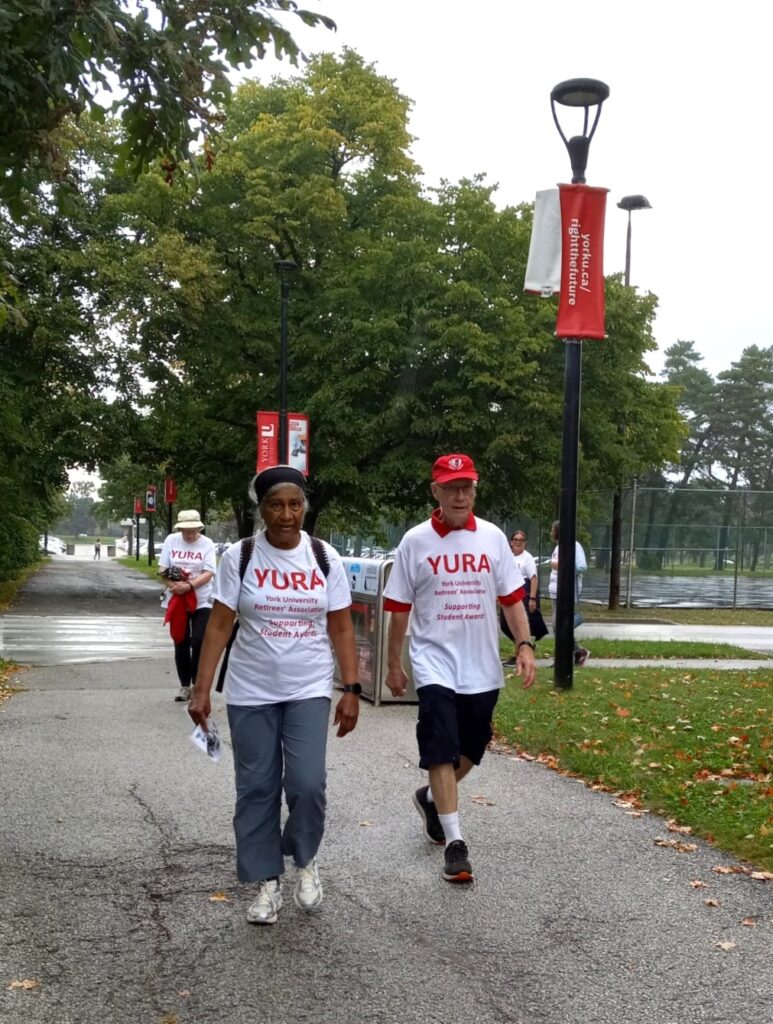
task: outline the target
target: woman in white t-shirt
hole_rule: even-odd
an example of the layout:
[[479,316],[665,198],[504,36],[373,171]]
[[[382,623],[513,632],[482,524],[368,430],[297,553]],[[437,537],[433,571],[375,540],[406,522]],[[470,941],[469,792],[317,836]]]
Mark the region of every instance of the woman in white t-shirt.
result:
[[[260,472],[249,490],[264,526],[254,535],[249,562],[240,578],[240,564],[245,542],[231,546],[222,557],[208,626],[189,712],[195,722],[205,728],[211,711],[210,694],[217,665],[231,637],[238,612],[239,628],[229,655],[225,681],[225,695],[235,764],[236,802],[234,821],[239,881],[257,884],[257,893],[247,912],[248,922],[273,925],[282,906],[281,878],[285,856],[292,857],[298,870],[292,897],[302,910],[315,910],[323,898],[316,861],[325,823],[326,742],[333,687],[334,648],[345,690],[336,707],[334,720],[340,738],[356,727],[360,694],[349,588],[340,556],[332,547],[312,538],[301,529],[308,505],[303,474],[283,464]],[[283,788],[289,815],[282,830],[280,823]]]
[[160,575],[164,577],[167,587],[163,603],[174,643],[176,668],[180,686],[174,700],[184,702],[190,699],[191,687],[195,679],[206,626],[212,607],[212,581],[217,569],[214,543],[200,532],[205,528],[197,510],[180,510],[173,531],[164,540],[158,562]]

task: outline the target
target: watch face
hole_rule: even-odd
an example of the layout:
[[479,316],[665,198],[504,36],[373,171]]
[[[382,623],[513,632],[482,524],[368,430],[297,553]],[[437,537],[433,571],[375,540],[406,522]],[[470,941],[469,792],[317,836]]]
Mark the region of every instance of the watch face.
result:
[[352,684],[348,684],[343,687],[344,692],[352,693],[356,695],[361,695],[362,691],[361,684],[357,683]]

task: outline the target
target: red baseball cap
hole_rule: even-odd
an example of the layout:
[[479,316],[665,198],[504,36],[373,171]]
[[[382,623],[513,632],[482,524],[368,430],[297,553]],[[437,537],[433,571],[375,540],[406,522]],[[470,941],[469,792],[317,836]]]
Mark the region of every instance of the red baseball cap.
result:
[[473,461],[469,456],[459,453],[454,453],[441,456],[435,461],[432,470],[432,481],[441,484],[463,479],[477,481],[478,477]]

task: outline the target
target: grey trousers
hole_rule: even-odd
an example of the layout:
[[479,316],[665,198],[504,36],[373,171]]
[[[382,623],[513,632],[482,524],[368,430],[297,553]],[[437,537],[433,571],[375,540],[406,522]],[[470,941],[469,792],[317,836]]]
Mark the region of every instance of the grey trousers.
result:
[[[306,700],[248,707],[228,705],[228,716],[233,748],[236,790],[236,804],[233,822],[236,839],[237,875],[241,882],[253,882],[280,875],[284,872],[284,856],[291,856],[298,867],[305,867],[317,853],[324,831],[326,800],[326,745],[331,701],[327,698],[319,697]],[[289,814],[282,831],[280,822],[283,788]]]

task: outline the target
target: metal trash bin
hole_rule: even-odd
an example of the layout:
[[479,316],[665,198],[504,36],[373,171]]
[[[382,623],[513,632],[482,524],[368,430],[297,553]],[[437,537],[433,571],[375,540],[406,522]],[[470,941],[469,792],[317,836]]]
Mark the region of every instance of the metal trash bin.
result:
[[74,557],[75,551],[75,543],[66,543],[66,555],[73,555]]
[[107,545],[107,557],[116,557],[116,545]]
[[[408,633],[403,648],[403,665],[410,681],[405,696],[395,698],[385,684],[388,666],[388,636],[390,613],[384,611],[384,591],[393,563],[393,559],[380,559],[345,557],[342,560],[352,594],[351,610],[358,656],[358,680],[362,687],[362,695],[376,705],[383,703],[416,703],[417,699],[408,657]],[[341,681],[339,670],[336,663],[335,676],[336,683],[340,685]]]

